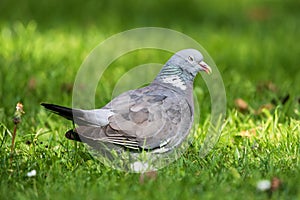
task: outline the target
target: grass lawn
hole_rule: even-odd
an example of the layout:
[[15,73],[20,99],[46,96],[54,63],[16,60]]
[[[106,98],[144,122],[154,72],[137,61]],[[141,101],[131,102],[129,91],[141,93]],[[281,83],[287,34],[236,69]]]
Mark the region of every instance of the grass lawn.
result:
[[[118,3],[114,1],[90,1],[86,3],[68,0],[62,4],[58,0],[37,2],[32,0],[23,1],[5,0],[0,5],[0,187],[0,199],[242,199],[300,199],[300,63],[299,59],[300,51],[299,39],[300,31],[300,3],[296,0],[282,1],[252,1],[248,0],[227,2],[214,0],[205,2],[185,1],[136,2],[132,0]],[[92,157],[84,145],[65,139],[64,134],[73,124],[46,111],[40,105],[41,101],[68,106],[72,106],[72,86],[77,72],[81,64],[93,48],[112,35],[132,28],[145,26],[158,26],[177,30],[197,40],[209,53],[214,60],[223,78],[227,99],[227,111],[221,135],[218,142],[206,157],[200,157],[198,153],[209,125],[211,103],[209,93],[201,76],[197,77],[194,85],[201,111],[201,118],[199,122],[198,138],[194,140],[184,155],[170,165],[158,171],[156,178],[146,178],[142,183],[140,174],[123,172],[111,169]],[[117,81],[126,71],[142,63],[165,62],[170,54],[154,50],[146,50],[133,52],[113,63],[105,73],[97,89],[96,105],[100,107],[110,101],[112,92]],[[10,159],[11,144],[14,125],[12,120],[17,102],[23,102],[25,112],[18,127],[12,163]],[[272,190],[263,192],[257,189],[257,183],[262,180],[274,180]],[[28,177],[27,173],[36,169],[36,176]],[[242,100],[248,104],[244,109]],[[279,179],[279,188],[274,184]]]

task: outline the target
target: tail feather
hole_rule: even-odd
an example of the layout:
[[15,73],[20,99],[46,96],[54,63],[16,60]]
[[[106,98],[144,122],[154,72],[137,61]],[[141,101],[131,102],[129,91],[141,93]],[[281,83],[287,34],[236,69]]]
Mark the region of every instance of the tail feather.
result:
[[72,120],[73,122],[73,112],[71,108],[69,108],[57,105],[45,103],[41,103],[42,106],[56,114],[57,114],[69,120]]
[[79,125],[87,125],[98,126],[99,124],[98,120],[94,112],[93,111],[89,111],[77,109],[68,108],[66,107],[52,104],[42,103],[41,105],[52,112],[65,118],[74,122]]

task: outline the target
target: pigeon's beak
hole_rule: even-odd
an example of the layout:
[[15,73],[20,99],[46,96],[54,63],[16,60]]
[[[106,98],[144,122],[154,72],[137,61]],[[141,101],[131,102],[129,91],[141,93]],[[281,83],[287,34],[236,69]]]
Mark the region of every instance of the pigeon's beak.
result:
[[202,60],[199,64],[201,68],[201,71],[205,71],[207,74],[211,74],[212,73],[212,69],[207,65],[209,64],[207,64],[203,61]]

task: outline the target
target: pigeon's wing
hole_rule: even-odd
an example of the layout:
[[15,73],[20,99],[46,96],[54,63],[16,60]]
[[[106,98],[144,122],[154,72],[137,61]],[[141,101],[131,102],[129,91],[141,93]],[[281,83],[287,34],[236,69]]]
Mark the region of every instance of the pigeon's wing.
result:
[[134,149],[148,149],[150,150],[168,145],[175,146],[181,142],[188,133],[193,120],[192,107],[183,96],[179,95],[175,92],[157,88],[149,87],[139,89],[137,90],[129,91],[115,98],[107,105],[103,108],[111,110],[114,114],[108,118],[109,124],[104,127],[80,127],[76,129],[80,134],[95,140],[111,143]]

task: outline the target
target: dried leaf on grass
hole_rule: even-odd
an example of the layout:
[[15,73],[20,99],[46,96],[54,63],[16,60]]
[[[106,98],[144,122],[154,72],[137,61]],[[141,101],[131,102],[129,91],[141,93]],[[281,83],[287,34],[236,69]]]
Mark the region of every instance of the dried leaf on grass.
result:
[[244,130],[239,133],[240,136],[243,137],[251,137],[256,136],[256,128],[253,128],[249,130]]
[[140,176],[139,180],[140,184],[144,184],[146,182],[144,181],[151,180],[156,180],[157,176],[157,171],[148,171],[150,172],[141,173]]
[[282,181],[277,177],[273,177],[271,181],[271,191],[273,192],[277,190],[281,187],[282,183]]
[[277,86],[271,81],[265,81],[267,82],[262,82],[257,85],[256,90],[259,92],[264,92],[262,91],[266,90],[276,93],[278,90]]
[[274,108],[276,107],[271,103],[266,103],[268,104],[265,104],[259,107],[259,109],[255,110],[255,114],[258,115],[262,114],[264,109],[269,110],[269,111],[273,109]]
[[238,110],[239,111],[243,113],[245,113],[249,111],[249,107],[247,102],[240,98],[238,98],[234,100],[235,104],[235,105]]

